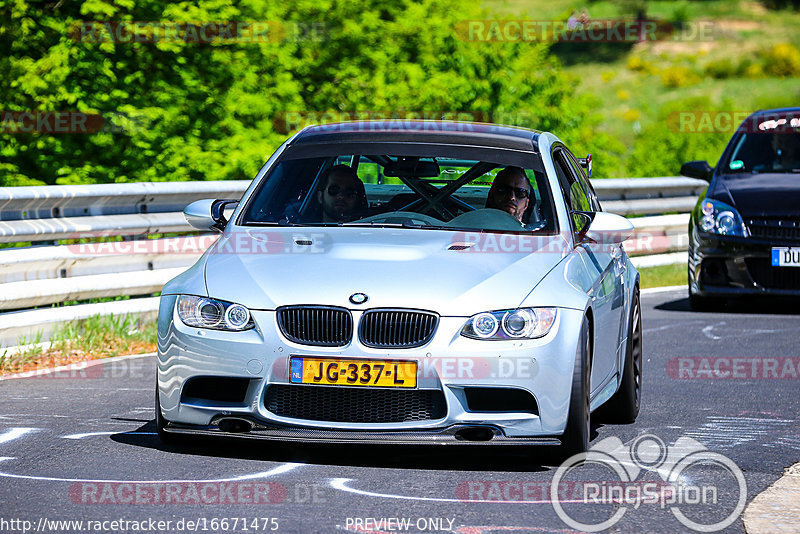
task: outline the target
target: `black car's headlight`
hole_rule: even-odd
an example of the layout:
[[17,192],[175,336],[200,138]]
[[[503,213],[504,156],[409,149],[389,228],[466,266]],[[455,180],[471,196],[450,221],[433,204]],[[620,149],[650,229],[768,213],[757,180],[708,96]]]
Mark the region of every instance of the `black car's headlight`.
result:
[[474,339],[491,340],[530,339],[541,337],[547,334],[555,323],[557,309],[553,307],[539,307],[535,308],[520,308],[512,310],[504,310],[478,313],[469,319],[462,329],[461,335]]
[[697,226],[704,232],[713,233],[723,235],[746,237],[746,232],[742,218],[736,209],[720,201],[712,199],[705,199],[701,204],[697,217]]
[[250,311],[243,305],[218,300],[210,298],[187,295],[182,295],[178,297],[177,310],[181,321],[188,326],[193,327],[232,331],[240,331],[254,328],[254,323]]

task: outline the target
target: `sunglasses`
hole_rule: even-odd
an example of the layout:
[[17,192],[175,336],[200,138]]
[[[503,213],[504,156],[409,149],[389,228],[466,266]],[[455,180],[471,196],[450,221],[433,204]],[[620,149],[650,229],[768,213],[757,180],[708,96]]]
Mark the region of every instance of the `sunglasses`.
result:
[[529,198],[530,192],[526,188],[516,187],[502,186],[498,186],[494,188],[497,195],[507,195],[513,193],[516,199],[525,199]]
[[349,198],[354,198],[358,195],[358,191],[353,188],[342,188],[337,185],[330,185],[327,189],[327,193],[331,196],[335,197],[341,194]]

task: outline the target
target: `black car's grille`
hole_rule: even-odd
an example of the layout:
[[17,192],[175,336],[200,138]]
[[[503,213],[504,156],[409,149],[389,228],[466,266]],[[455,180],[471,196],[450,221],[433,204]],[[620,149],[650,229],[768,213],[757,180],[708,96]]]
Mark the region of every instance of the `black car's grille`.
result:
[[446,410],[444,395],[441,390],[405,390],[354,388],[329,386],[299,386],[278,384],[269,386],[266,391],[265,404],[267,410],[279,416],[317,421],[368,423],[390,423],[439,419],[445,416]]
[[800,267],[772,267],[770,258],[746,258],[745,262],[749,273],[754,282],[760,286],[769,289],[800,290]]
[[277,309],[277,321],[283,335],[292,341],[303,344],[322,346],[345,346],[351,341],[353,334],[353,321],[350,312],[343,308],[320,306],[291,306]]
[[758,218],[748,218],[745,222],[749,230],[752,237],[766,240],[781,241],[800,242],[800,217],[760,217]]
[[437,315],[429,312],[398,309],[381,309],[366,311],[361,319],[359,330],[359,339],[364,345],[375,348],[410,348],[422,346],[432,339],[439,319]]

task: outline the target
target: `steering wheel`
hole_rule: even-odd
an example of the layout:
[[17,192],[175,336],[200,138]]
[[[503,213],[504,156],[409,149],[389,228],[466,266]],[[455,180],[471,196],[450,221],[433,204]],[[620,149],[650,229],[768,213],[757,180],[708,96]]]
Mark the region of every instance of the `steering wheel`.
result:
[[371,222],[380,223],[391,223],[401,224],[408,222],[418,225],[425,226],[439,226],[443,224],[443,221],[427,215],[409,211],[397,211],[373,215],[353,222],[360,223],[367,223]]
[[527,229],[517,218],[502,210],[491,208],[484,208],[461,214],[445,224],[451,227],[457,227],[461,226],[479,229],[504,230],[515,231]]

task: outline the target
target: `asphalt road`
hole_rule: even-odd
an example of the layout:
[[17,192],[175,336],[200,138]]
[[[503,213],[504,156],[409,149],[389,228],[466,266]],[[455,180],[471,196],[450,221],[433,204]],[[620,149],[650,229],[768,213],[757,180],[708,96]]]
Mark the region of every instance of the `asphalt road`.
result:
[[[570,532],[576,530],[557,514],[549,492],[559,461],[549,450],[492,447],[422,448],[331,446],[290,446],[248,441],[203,442],[190,447],[163,447],[153,432],[154,356],[119,360],[82,371],[0,382],[0,532],[44,531],[51,532],[110,531],[137,532],[329,532],[340,530],[383,532]],[[645,371],[643,408],[637,423],[628,426],[595,424],[593,446],[608,438],[616,439],[615,465],[590,463],[564,477],[557,496],[568,519],[594,525],[625,511],[611,530],[625,532],[692,532],[678,516],[703,524],[717,523],[736,511],[740,487],[735,473],[719,455],[731,460],[746,481],[746,503],[777,479],[785,468],[800,460],[799,313],[791,302],[743,303],[722,313],[690,313],[684,291],[643,295]],[[632,491],[625,502],[583,504],[581,493],[630,488],[644,495],[649,482],[666,500],[679,498],[677,515],[668,502],[640,502]],[[690,463],[677,481],[696,492],[664,492],[667,469],[693,451],[705,460]],[[737,517],[723,532],[744,532],[742,522]],[[82,519],[83,525],[54,523]],[[394,517],[409,523],[382,522]],[[629,479],[622,483],[619,466]],[[624,466],[640,468],[629,474]]]

